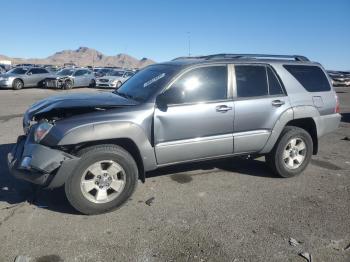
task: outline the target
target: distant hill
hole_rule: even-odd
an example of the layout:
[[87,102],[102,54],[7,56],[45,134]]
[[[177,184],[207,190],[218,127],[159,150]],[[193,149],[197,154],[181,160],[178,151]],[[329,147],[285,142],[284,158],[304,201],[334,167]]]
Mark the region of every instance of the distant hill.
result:
[[76,50],[66,50],[60,51],[46,58],[41,59],[37,58],[31,58],[27,59],[19,58],[14,58],[8,57],[4,55],[0,55],[0,60],[9,60],[15,64],[24,63],[45,64],[62,65],[65,63],[74,63],[80,66],[115,66],[131,68],[141,68],[149,65],[155,63],[153,60],[147,58],[143,58],[139,60],[129,55],[125,54],[118,54],[114,56],[107,56],[100,52],[94,49],[86,47],[80,47]]

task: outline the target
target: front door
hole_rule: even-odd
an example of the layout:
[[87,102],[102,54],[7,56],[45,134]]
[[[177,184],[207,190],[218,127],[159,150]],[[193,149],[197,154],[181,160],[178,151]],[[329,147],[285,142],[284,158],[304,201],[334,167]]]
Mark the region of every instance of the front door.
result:
[[38,68],[31,68],[27,73],[27,75],[25,79],[25,86],[36,86],[40,80],[41,78],[40,69]]
[[279,79],[274,71],[270,66],[262,64],[250,64],[246,65],[235,65],[235,77],[234,92],[235,100],[234,104],[235,108],[234,133],[234,153],[243,153],[258,152],[263,148],[271,134],[272,130],[282,113],[290,107],[290,103]]
[[79,87],[84,86],[84,78],[85,80],[84,74],[84,70],[77,70],[74,74],[74,85],[75,87]]
[[229,95],[228,76],[228,69],[226,65],[216,65],[214,66],[204,66],[189,70],[181,75],[164,93],[169,102],[166,108],[156,108],[154,118],[154,126],[155,148],[158,165],[215,157],[233,154],[233,123],[234,113],[233,102]]

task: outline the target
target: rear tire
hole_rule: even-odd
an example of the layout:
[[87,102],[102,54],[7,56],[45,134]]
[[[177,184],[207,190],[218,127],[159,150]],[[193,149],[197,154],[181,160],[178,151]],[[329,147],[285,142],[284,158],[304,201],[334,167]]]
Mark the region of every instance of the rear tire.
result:
[[98,145],[83,149],[78,154],[81,158],[76,168],[66,182],[65,187],[66,196],[73,207],[81,213],[89,215],[106,213],[116,209],[126,202],[135,190],[138,180],[138,170],[136,162],[130,154],[120,146],[114,145]]
[[19,79],[15,79],[13,82],[12,87],[14,90],[19,90],[23,88],[24,86],[24,85],[23,81]]
[[287,126],[283,131],[274,148],[269,154],[265,156],[266,161],[275,174],[281,177],[286,178],[292,177],[298,175],[303,172],[309,163],[310,162],[313,150],[313,142],[311,137],[309,133],[305,130],[301,128],[293,126]]

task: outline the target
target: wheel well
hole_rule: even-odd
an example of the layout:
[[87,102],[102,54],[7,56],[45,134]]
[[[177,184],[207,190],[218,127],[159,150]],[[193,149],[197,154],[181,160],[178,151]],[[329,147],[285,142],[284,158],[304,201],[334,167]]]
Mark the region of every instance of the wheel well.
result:
[[17,80],[21,81],[24,85],[24,81],[20,78],[15,78],[13,81],[13,82]]
[[138,168],[139,174],[139,179],[143,182],[145,182],[145,173],[142,159],[141,154],[136,144],[131,139],[127,138],[117,138],[119,139],[104,140],[94,141],[85,143],[75,147],[73,151],[74,152],[80,151],[81,149],[92,146],[96,145],[105,144],[112,144],[120,146],[130,153],[135,160]]
[[307,131],[310,135],[313,141],[313,154],[316,155],[318,151],[318,141],[316,124],[312,118],[302,118],[300,119],[295,119],[288,122],[286,126],[295,126],[303,129]]

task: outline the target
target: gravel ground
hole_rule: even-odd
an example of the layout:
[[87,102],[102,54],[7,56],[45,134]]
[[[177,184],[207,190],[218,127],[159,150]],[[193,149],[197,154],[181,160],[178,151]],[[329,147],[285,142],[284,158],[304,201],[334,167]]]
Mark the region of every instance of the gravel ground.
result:
[[[76,213],[66,200],[62,189],[51,191],[38,190],[28,184],[14,180],[8,173],[5,156],[21,133],[21,115],[29,105],[42,98],[62,92],[52,90],[26,89],[20,91],[0,90],[0,261],[12,261],[19,255],[25,256],[34,261],[301,261],[306,261],[297,254],[303,251],[311,253],[314,261],[350,261],[350,141],[345,138],[350,138],[350,89],[338,88],[343,118],[340,128],[335,132],[322,138],[318,155],[313,157],[312,163],[302,175],[289,179],[281,179],[272,175],[261,159],[253,160],[237,159],[178,166],[159,170],[149,174],[145,184],[140,183],[129,202],[116,212],[97,216],[84,216]],[[76,89],[68,92],[96,92],[91,89]],[[295,247],[289,244],[290,237],[301,243]]]

